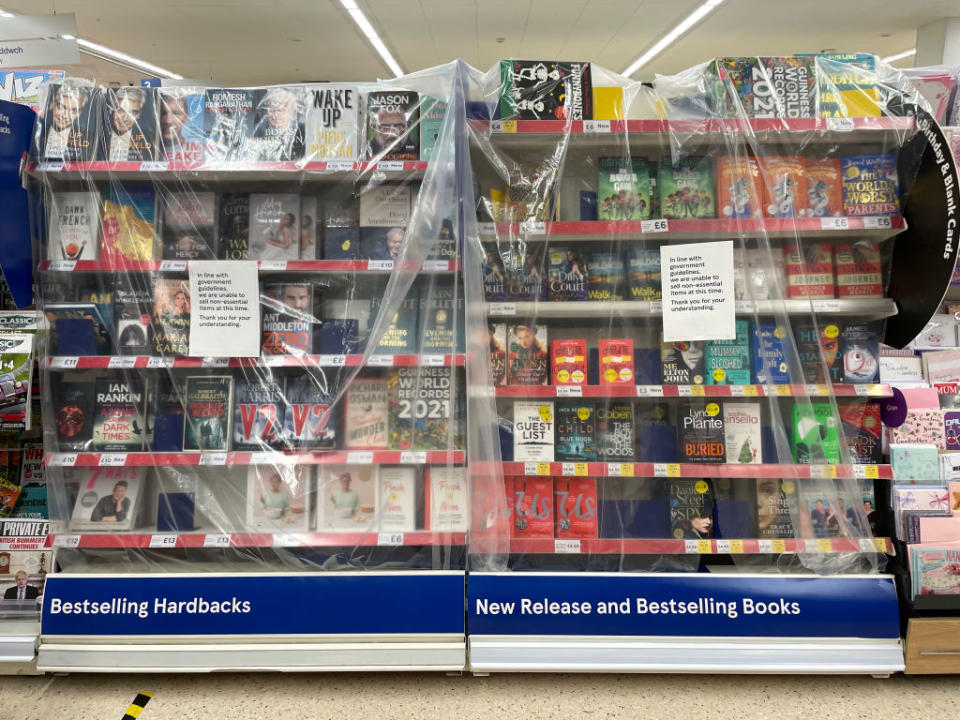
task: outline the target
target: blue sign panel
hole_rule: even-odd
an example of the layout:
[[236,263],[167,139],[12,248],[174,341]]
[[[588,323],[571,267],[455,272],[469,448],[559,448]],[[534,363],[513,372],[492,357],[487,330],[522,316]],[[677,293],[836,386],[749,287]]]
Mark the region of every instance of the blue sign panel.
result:
[[16,305],[21,308],[32,304],[32,270],[33,260],[29,220],[30,204],[27,193],[21,185],[20,175],[21,161],[28,151],[37,115],[30,107],[0,100],[0,209],[0,265]]
[[373,634],[464,634],[464,577],[462,573],[398,573],[358,573],[243,576],[206,576],[96,577],[49,575],[44,592],[41,629],[44,635],[112,635]]
[[893,578],[886,576],[848,576],[844,577],[728,575],[623,575],[571,574],[556,575],[507,573],[468,575],[468,630],[470,635],[706,636],[718,637],[834,637],[899,638],[898,606]]

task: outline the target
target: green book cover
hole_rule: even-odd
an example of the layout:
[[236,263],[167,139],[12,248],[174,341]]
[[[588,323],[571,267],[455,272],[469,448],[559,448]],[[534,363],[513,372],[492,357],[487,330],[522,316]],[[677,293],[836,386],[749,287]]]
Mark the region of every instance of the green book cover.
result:
[[629,159],[617,157],[601,157],[598,161],[598,216],[600,220],[613,221],[633,221],[651,218],[651,184],[648,159],[641,157],[633,157]]
[[829,403],[795,403],[791,411],[791,445],[795,462],[799,464],[840,464],[840,445],[837,424],[832,407]]
[[661,201],[662,217],[669,219],[699,219],[716,217],[716,196],[713,163],[709,157],[688,157],[679,159],[675,164],[668,157],[663,160],[660,168],[659,193]]
[[716,385],[751,385],[751,361],[749,323],[745,320],[737,320],[736,325],[736,338],[731,340],[717,340],[707,341],[705,349],[706,357],[706,383]]
[[433,160],[442,126],[447,109],[447,103],[432,97],[424,97],[421,104],[421,113],[420,134],[421,138],[420,159],[427,162]]

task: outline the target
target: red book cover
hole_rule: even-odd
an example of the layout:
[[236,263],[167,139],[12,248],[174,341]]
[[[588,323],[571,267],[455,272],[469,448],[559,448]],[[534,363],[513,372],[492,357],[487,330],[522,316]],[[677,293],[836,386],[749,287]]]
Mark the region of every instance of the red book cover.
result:
[[839,158],[816,159],[808,158],[805,162],[806,185],[805,208],[805,217],[839,217],[843,215],[843,203],[841,162]]
[[511,533],[513,538],[554,538],[554,514],[553,477],[516,477],[512,479],[513,513],[513,523]]
[[718,204],[721,217],[736,219],[762,217],[762,191],[759,165],[755,158],[725,156],[717,158],[717,184]]
[[599,385],[626,385],[633,384],[635,380],[634,365],[634,350],[633,341],[629,339],[618,339],[600,338],[599,343]]
[[809,242],[802,245],[788,245],[784,247],[785,271],[789,298],[810,298],[821,299],[834,297],[834,280],[833,257],[830,244]]
[[494,538],[510,538],[514,517],[513,477],[504,477],[501,484],[499,479],[486,476],[472,483],[470,499],[470,512],[472,519],[469,529],[473,537],[489,539]]
[[760,159],[760,166],[762,170],[764,195],[764,216],[771,218],[798,218],[803,216],[807,192],[807,185],[803,158],[798,156],[769,156]]
[[834,251],[836,271],[837,297],[883,298],[883,290],[881,270],[881,254],[877,243],[865,241],[855,243],[836,245]]
[[571,478],[566,477],[555,480],[556,538],[597,538],[597,497],[596,480],[589,478]]
[[555,340],[550,342],[551,366],[551,385],[582,385],[586,383],[587,366],[586,361],[586,341],[582,339],[574,339],[570,340]]

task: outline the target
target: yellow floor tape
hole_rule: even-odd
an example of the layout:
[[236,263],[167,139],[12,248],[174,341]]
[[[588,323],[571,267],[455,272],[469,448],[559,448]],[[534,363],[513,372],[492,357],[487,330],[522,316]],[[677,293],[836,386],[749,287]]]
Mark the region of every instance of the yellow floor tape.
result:
[[139,692],[131,704],[127,709],[125,714],[121,720],[133,720],[138,717],[146,705],[153,696],[153,692]]

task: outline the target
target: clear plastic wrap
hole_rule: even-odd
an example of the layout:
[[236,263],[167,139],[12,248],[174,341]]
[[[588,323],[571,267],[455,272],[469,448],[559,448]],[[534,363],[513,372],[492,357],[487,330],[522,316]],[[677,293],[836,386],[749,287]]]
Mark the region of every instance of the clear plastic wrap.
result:
[[[929,106],[908,80],[870,55],[829,55],[718,59],[645,85],[588,63],[509,60],[470,78],[470,137],[477,224],[465,222],[470,467],[474,500],[470,556],[473,570],[715,571],[739,569],[829,573],[882,571],[891,545],[878,507],[887,508],[889,466],[882,464],[880,400],[892,391],[879,383],[879,345],[890,316],[923,313],[889,297],[896,237],[907,228],[900,208],[919,171],[904,151],[927,126]],[[673,340],[679,328],[696,326],[674,319],[707,295],[714,279],[736,314],[690,340]],[[669,342],[664,342],[667,285],[671,286]],[[946,290],[929,274],[936,305]],[[661,258],[674,258],[672,270],[661,267]],[[936,244],[913,235],[909,242]]]
[[[45,441],[51,524],[59,565],[68,571],[200,572],[378,568],[463,569],[468,497],[465,473],[464,339],[456,137],[463,113],[456,63],[377,84],[329,83],[259,88],[102,88],[72,79],[52,86],[44,102],[28,177],[44,208],[35,232],[41,239],[41,305],[51,332],[42,361]],[[258,283],[252,287],[231,275],[218,299],[200,298],[198,288],[254,263]],[[216,352],[199,357],[197,349],[217,326],[231,328]],[[256,353],[235,357],[230,349],[249,341],[254,323]]]

